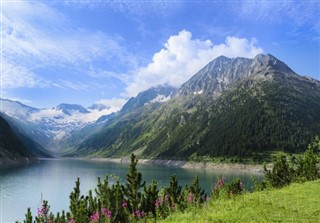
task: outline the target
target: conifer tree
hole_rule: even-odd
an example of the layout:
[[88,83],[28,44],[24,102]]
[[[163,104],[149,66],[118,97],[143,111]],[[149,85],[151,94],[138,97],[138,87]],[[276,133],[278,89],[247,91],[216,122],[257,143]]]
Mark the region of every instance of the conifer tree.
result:
[[24,220],[24,223],[32,223],[32,218],[33,220],[32,214],[30,208],[28,208],[27,211],[26,215],[25,213],[26,220]]
[[142,177],[141,173],[137,171],[137,164],[138,160],[136,158],[134,154],[132,154],[131,157],[131,161],[129,169],[129,173],[128,173],[126,178],[127,182],[125,186],[122,185],[123,190],[125,195],[127,199],[128,209],[132,212],[139,209],[139,205],[141,204],[141,200],[142,196],[141,192],[139,192],[139,189],[143,188],[145,186],[145,182],[142,182]]
[[147,213],[151,212],[155,217],[156,212],[155,209],[155,201],[157,200],[159,191],[157,187],[157,182],[153,180],[149,186],[144,186],[144,194],[142,204],[142,209]]
[[176,175],[171,175],[170,178],[170,183],[169,187],[165,189],[165,193],[169,195],[173,203],[177,205],[180,205],[181,202],[182,188],[178,183],[178,181]]
[[76,185],[74,189],[75,190],[71,192],[70,197],[70,211],[76,223],[77,222],[87,222],[89,217],[89,214],[91,213],[88,213],[87,204],[88,197],[80,196],[80,180],[81,179],[77,178]]
[[95,191],[99,198],[101,202],[102,207],[106,208],[106,209],[110,210],[112,205],[111,204],[111,196],[112,192],[110,187],[109,186],[109,179],[108,175],[106,175],[104,180],[102,183],[100,177],[98,177],[98,182],[97,187],[95,190]]
[[195,178],[194,178],[192,183],[189,188],[189,193],[192,193],[194,197],[195,202],[199,204],[203,202],[204,200],[203,198],[205,194],[204,190],[200,187],[199,180],[198,174],[197,176],[196,174]]
[[123,206],[124,197],[123,190],[122,186],[118,180],[115,185],[112,186],[112,197],[111,195],[112,203],[112,222],[127,222],[128,220],[127,211],[124,209],[127,208]]

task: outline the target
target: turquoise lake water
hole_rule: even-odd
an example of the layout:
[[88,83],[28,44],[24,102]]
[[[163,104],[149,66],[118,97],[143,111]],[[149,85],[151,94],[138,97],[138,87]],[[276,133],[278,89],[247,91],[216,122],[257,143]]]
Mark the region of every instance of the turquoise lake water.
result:
[[[25,166],[16,168],[1,168],[0,179],[0,222],[3,223],[19,221],[23,221],[27,208],[31,208],[33,215],[35,215],[40,204],[41,198],[49,201],[50,209],[53,213],[63,210],[68,210],[69,204],[69,196],[75,185],[76,178],[80,176],[81,190],[82,194],[86,195],[89,189],[95,188],[98,176],[103,178],[107,174],[114,174],[120,177],[120,181],[124,182],[128,169],[129,164],[124,164],[102,161],[63,159],[52,159],[48,160],[40,160],[39,162]],[[245,188],[248,190],[252,189],[252,184],[251,175],[261,179],[262,175],[255,174],[241,171],[229,171],[202,169],[187,169],[147,164],[139,164],[138,169],[142,174],[142,176],[148,185],[154,179],[162,186],[168,186],[170,175],[176,174],[180,185],[183,186],[190,183],[197,174],[200,179],[200,185],[209,193],[213,187],[215,181],[219,176],[224,176],[227,180],[235,177],[239,177],[243,180]]]

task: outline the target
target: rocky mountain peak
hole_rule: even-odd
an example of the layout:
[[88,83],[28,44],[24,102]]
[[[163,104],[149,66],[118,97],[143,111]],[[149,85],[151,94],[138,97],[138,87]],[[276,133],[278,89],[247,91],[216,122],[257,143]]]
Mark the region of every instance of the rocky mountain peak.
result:
[[242,78],[242,77],[250,67],[251,63],[251,60],[247,58],[228,58],[224,56],[220,56],[208,64],[197,73],[188,81],[184,84],[182,86],[179,91],[179,95],[200,94],[211,94],[214,96],[219,96],[226,88],[230,84],[235,82]]
[[269,54],[266,55],[260,54],[252,59],[239,57],[237,58],[230,58],[223,56],[218,57],[205,66],[180,88],[179,95],[185,96],[188,95],[195,95],[202,94],[211,95],[214,97],[219,97],[223,91],[236,82],[245,78],[260,79],[265,79],[263,80],[271,79],[276,74],[283,74],[287,76],[294,75],[296,76],[295,72],[290,69],[286,64]]
[[287,65],[270,54],[265,55],[263,54],[258,54],[252,61],[251,70],[249,71],[249,75],[259,75],[260,73],[271,74],[278,73],[290,75],[296,75],[295,72],[290,69]]
[[82,106],[80,105],[75,104],[71,104],[61,103],[63,104],[59,104],[56,108],[57,110],[61,110],[64,113],[68,115],[73,115],[71,114],[75,112],[84,113],[90,113],[89,111]]

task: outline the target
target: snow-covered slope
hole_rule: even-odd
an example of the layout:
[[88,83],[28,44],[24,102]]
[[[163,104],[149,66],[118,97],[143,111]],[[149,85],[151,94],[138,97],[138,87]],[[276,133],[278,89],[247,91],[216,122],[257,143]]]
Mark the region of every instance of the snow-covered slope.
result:
[[62,104],[58,105],[57,107],[41,109],[34,108],[25,105],[19,102],[5,99],[1,99],[1,111],[11,117],[18,126],[26,132],[26,134],[32,138],[44,147],[51,150],[55,150],[59,149],[58,143],[61,139],[65,139],[69,137],[71,132],[84,127],[89,124],[95,123],[100,117],[110,114],[115,111],[114,109],[105,105],[95,104],[86,109],[80,105]]

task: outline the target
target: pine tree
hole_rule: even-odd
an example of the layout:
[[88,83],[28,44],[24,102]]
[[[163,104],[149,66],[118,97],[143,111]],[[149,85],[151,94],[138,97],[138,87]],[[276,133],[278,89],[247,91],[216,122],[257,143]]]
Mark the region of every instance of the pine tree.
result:
[[151,212],[155,217],[156,212],[155,207],[155,201],[157,200],[159,191],[157,187],[157,182],[153,180],[149,186],[147,187],[146,185],[144,188],[144,194],[142,204],[142,209],[147,213]]
[[76,185],[74,189],[75,190],[71,192],[70,197],[70,210],[75,221],[76,222],[87,222],[89,217],[89,214],[87,208],[87,203],[88,197],[80,196],[80,180],[81,179],[77,178]]
[[317,179],[320,177],[320,173],[318,168],[317,166],[318,162],[318,158],[314,153],[313,145],[309,144],[308,148],[304,154],[298,161],[298,165],[297,172],[300,177],[304,177],[308,181]]
[[111,198],[112,206],[113,208],[111,209],[112,213],[112,222],[127,222],[128,220],[127,211],[124,209],[127,208],[123,206],[124,197],[123,190],[122,186],[118,180],[115,185],[112,186],[112,191]]
[[165,189],[165,193],[167,193],[170,197],[173,203],[177,205],[180,205],[181,202],[182,188],[178,183],[178,181],[176,175],[171,175],[170,178],[170,183],[169,187]]
[[197,174],[194,179],[192,183],[189,188],[189,193],[192,193],[194,197],[195,202],[198,203],[198,204],[203,203],[205,194],[204,190],[201,188],[199,182],[199,178]]
[[112,205],[111,204],[111,194],[112,192],[110,187],[109,186],[109,180],[108,175],[106,175],[104,180],[102,183],[100,177],[98,177],[98,180],[97,189],[95,189],[95,191],[99,198],[101,202],[101,206],[109,210],[110,210]]
[[24,220],[24,223],[32,223],[32,218],[33,220],[32,214],[30,208],[28,208],[27,211],[26,216],[25,214],[26,220]]
[[143,188],[145,186],[145,182],[142,183],[142,177],[141,173],[137,171],[137,164],[138,160],[136,158],[134,154],[132,154],[131,157],[131,161],[129,169],[129,173],[127,175],[127,182],[125,186],[122,186],[125,195],[127,199],[128,209],[132,212],[139,209],[139,205],[141,204],[141,200],[142,196],[141,192],[139,192],[139,189]]

